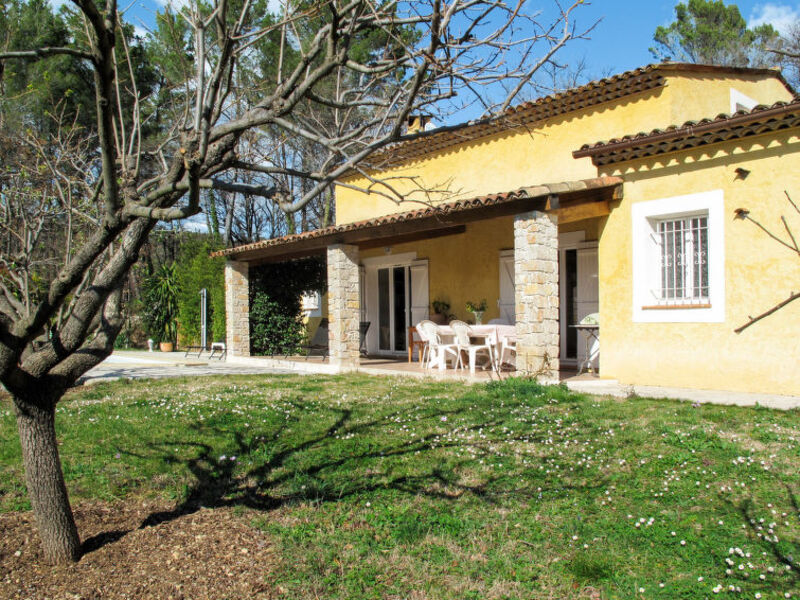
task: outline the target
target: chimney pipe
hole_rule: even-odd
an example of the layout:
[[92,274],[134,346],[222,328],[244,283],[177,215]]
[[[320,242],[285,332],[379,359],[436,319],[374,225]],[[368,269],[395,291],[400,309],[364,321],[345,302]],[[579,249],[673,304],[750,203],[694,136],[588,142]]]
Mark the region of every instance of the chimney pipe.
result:
[[411,134],[426,130],[426,127],[431,119],[431,115],[425,114],[413,114],[408,116],[406,133]]

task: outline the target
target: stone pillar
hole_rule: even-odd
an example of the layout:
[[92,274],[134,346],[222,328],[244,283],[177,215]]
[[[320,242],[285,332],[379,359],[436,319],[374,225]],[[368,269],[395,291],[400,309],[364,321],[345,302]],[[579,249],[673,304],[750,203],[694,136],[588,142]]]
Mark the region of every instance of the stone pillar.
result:
[[245,262],[228,260],[225,266],[226,314],[226,345],[228,357],[245,357],[250,356],[249,306],[249,265]]
[[360,338],[359,332],[360,316],[359,271],[359,250],[357,246],[338,244],[328,247],[327,253],[329,340],[330,363],[337,366],[343,371],[358,369]]
[[560,345],[559,308],[558,228],[556,214],[534,211],[515,216],[514,225],[515,301],[517,344],[516,366],[518,374],[532,376],[546,383],[558,382]]

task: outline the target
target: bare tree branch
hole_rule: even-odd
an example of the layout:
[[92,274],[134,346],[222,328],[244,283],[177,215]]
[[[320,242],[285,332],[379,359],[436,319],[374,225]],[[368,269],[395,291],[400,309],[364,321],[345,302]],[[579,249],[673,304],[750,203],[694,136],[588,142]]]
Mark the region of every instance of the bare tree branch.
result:
[[67,55],[86,60],[94,61],[95,57],[92,53],[78,49],[66,47],[44,47],[26,51],[18,51],[4,52],[0,53],[0,61],[12,59],[23,59],[27,60],[34,59],[41,59],[58,55]]
[[787,299],[779,303],[763,313],[755,317],[750,317],[747,323],[734,330],[737,334],[741,333],[749,327],[761,320],[775,313],[796,300],[800,299],[800,293],[792,293]]
[[[771,231],[757,220],[752,217],[748,209],[740,208],[735,211],[735,215],[737,219],[746,220],[751,222],[755,225],[770,238],[796,254],[800,259],[800,250],[794,234],[785,216],[780,217],[781,222],[787,234],[790,241],[787,242]],[[754,324],[771,315],[800,298],[800,293],[791,292],[787,299],[779,303],[755,317],[750,316],[748,322],[734,330],[737,334],[741,333]],[[797,213],[800,214],[800,209],[786,190],[784,193],[787,200]]]

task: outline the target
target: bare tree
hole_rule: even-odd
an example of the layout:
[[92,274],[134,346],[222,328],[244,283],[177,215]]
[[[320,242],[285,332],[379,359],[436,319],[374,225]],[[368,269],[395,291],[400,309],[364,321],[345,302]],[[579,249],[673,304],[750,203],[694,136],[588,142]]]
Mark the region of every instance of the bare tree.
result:
[[[786,217],[782,215],[780,219],[786,237],[774,232],[752,216],[748,209],[740,208],[735,211],[736,217],[740,219],[750,221],[770,238],[793,253],[800,261],[800,248],[795,234]],[[770,316],[795,301],[800,300],[800,291],[790,291],[787,298],[754,317],[750,315],[747,322],[734,330],[738,335],[754,324]],[[800,217],[800,207],[794,202],[789,194],[785,192],[786,198],[794,212]]]
[[[139,91],[116,0],[70,0],[84,27],[68,46],[13,49],[0,53],[0,64],[5,61],[40,61],[67,55],[92,69],[96,102],[96,128],[79,133],[86,162],[83,169],[48,164],[49,186],[68,185],[70,200],[34,204],[33,215],[20,216],[19,205],[33,201],[39,190],[22,188],[7,200],[9,218],[26,219],[32,245],[49,244],[43,224],[70,216],[74,205],[88,206],[93,226],[69,251],[36,296],[25,296],[25,279],[12,276],[10,267],[0,292],[0,380],[13,397],[29,494],[47,558],[57,562],[78,560],[81,548],[61,469],[54,420],[56,404],[81,375],[109,356],[121,325],[120,288],[152,230],[159,222],[187,218],[201,211],[201,191],[207,189],[272,199],[284,212],[293,213],[330,188],[333,181],[387,145],[407,138],[403,124],[414,111],[443,115],[451,108],[477,100],[488,111],[506,107],[565,43],[582,34],[574,29],[572,15],[584,0],[560,8],[552,22],[540,23],[536,14],[527,14],[523,0],[424,0],[402,3],[392,0],[328,0],[324,2],[287,1],[279,22],[266,22],[251,0],[191,2],[174,17],[183,24],[181,56],[176,69],[186,78],[147,97]],[[280,28],[287,44],[295,46],[301,58],[296,65],[272,64],[276,80],[243,109],[236,74],[257,43]],[[285,164],[267,157],[252,163],[240,152],[244,140],[267,127],[280,133],[282,138],[312,142],[322,153],[313,164]],[[2,260],[8,265],[29,251],[27,235],[3,248]],[[364,36],[380,36],[381,46],[359,56],[352,50]],[[276,184],[279,177],[299,178],[307,183],[292,193]],[[271,183],[245,182],[242,173],[266,175]],[[388,182],[375,192],[403,201]],[[44,156],[59,157],[57,139],[48,141]],[[323,112],[336,118],[315,119]]]
[[768,46],[767,50],[770,54],[774,62],[783,69],[783,73],[789,81],[796,87],[800,82],[800,22],[794,22],[780,38]]

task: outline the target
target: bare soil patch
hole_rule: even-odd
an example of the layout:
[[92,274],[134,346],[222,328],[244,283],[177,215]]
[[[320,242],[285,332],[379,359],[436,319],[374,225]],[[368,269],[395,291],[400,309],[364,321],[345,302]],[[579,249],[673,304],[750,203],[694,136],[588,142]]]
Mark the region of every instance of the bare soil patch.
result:
[[273,597],[267,581],[274,568],[273,548],[264,534],[250,525],[251,514],[227,508],[201,509],[190,514],[174,515],[173,507],[151,501],[130,501],[123,503],[83,503],[74,510],[86,552],[78,564],[52,567],[44,563],[32,512],[0,514],[0,598],[69,600],[156,599],[260,599]]

